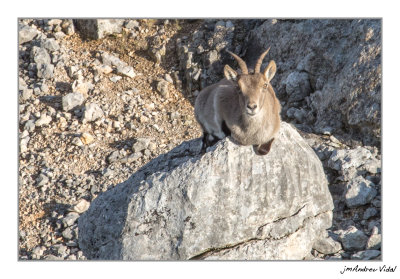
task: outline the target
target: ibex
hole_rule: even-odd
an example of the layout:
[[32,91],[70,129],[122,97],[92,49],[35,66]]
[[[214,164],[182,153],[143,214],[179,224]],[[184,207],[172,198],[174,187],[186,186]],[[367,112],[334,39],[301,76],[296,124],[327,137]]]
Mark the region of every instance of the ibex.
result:
[[224,71],[224,79],[217,83],[204,88],[199,94],[195,102],[195,116],[203,131],[203,147],[211,145],[220,139],[230,135],[238,143],[242,145],[252,145],[257,155],[265,155],[270,151],[271,145],[280,127],[280,104],[270,83],[276,72],[276,63],[272,60],[261,74],[260,69],[263,60],[269,50],[269,47],[258,59],[254,69],[254,73],[249,74],[246,63],[238,56],[232,52],[228,51],[236,60],[241,70],[239,74],[229,66],[225,64]]

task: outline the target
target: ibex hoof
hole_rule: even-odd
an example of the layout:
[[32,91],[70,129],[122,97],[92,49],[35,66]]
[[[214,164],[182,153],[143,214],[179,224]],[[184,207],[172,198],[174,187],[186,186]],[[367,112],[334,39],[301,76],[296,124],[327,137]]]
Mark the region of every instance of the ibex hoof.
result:
[[255,153],[258,155],[267,155],[271,149],[272,143],[274,140],[275,139],[271,139],[270,141],[264,144],[258,145],[259,146],[254,146]]

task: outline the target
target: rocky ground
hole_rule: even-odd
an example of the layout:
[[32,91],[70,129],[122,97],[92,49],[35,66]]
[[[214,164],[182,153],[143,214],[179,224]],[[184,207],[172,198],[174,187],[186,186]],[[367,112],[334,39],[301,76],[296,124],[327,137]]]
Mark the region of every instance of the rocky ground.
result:
[[[92,40],[83,38],[71,20],[24,19],[20,21],[19,68],[19,259],[76,260],[86,259],[78,246],[77,218],[86,210],[98,194],[125,180],[146,163],[183,142],[201,136],[201,131],[193,116],[193,103],[198,90],[221,77],[221,66],[234,60],[219,51],[226,47],[237,53],[241,51],[239,42],[245,40],[246,32],[263,22],[252,20],[219,21],[215,20],[124,20],[121,32]],[[309,259],[376,259],[380,257],[381,230],[380,211],[381,207],[380,150],[374,146],[364,146],[360,143],[340,141],[331,133],[317,134],[305,129],[296,117],[285,114],[283,118],[303,130],[302,134],[321,159],[328,178],[335,205],[333,226],[326,241],[316,245]]]

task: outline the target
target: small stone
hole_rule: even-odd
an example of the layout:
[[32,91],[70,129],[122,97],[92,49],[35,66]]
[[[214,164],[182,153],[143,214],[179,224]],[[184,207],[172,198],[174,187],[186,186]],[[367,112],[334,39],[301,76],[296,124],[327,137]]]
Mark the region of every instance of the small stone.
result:
[[367,243],[368,238],[364,233],[353,226],[351,226],[339,236],[339,240],[340,240],[342,244],[344,249],[347,251],[351,251],[358,250],[356,251],[363,250],[364,250]]
[[109,163],[113,163],[117,161],[121,158],[121,155],[119,151],[118,150],[113,152],[112,152],[110,156],[107,159]]
[[369,208],[364,212],[363,219],[366,220],[367,220],[372,217],[376,216],[378,212],[377,211],[375,208],[371,207]]
[[120,160],[121,163],[130,163],[135,161],[143,156],[144,155],[140,152],[136,152],[134,153],[129,155],[125,157]]
[[231,29],[229,28],[234,28],[234,24],[229,20],[225,23],[226,28]]
[[33,93],[33,89],[23,89],[21,95],[20,95],[22,99],[23,100],[25,101],[31,98]]
[[328,162],[328,166],[336,170],[347,169],[352,168],[357,168],[364,164],[372,155],[370,151],[363,147],[359,147],[351,150],[340,149],[342,150],[336,150],[332,153],[331,157]]
[[109,178],[113,177],[115,173],[114,170],[113,170],[109,168],[105,168],[102,173],[104,177],[109,177]]
[[135,153],[146,149],[148,146],[151,140],[148,138],[137,138],[135,143],[134,143],[132,148]]
[[71,228],[69,227],[67,227],[62,233],[62,235],[65,239],[70,240],[73,238],[73,232]]
[[168,98],[168,82],[164,80],[162,80],[157,83],[157,90],[160,94],[162,97],[167,98]]
[[98,104],[94,103],[87,104],[84,111],[83,122],[88,122],[95,121],[104,117],[104,113],[103,111]]
[[371,235],[368,240],[367,244],[366,249],[369,249],[376,250],[381,248],[381,244],[382,238],[381,234],[379,233],[379,229],[375,226]]
[[72,141],[72,145],[73,144],[77,146],[83,146],[83,143],[79,137],[75,137]]
[[44,93],[48,93],[49,91],[49,89],[46,83],[42,83],[41,88],[40,86],[40,90]]
[[46,256],[45,255],[45,260],[53,261],[58,260],[64,260],[64,258],[59,256],[55,256],[55,255],[50,254]]
[[121,128],[121,125],[119,121],[113,121],[113,127],[117,129]]
[[24,25],[19,31],[18,35],[19,43],[20,45],[30,41],[36,37],[39,33],[39,31],[34,28],[27,25]]
[[50,56],[45,48],[41,48],[36,46],[34,46],[31,51],[31,57],[36,64],[49,64],[51,63],[51,59]]
[[28,150],[27,145],[29,143],[30,137],[28,136],[24,137],[23,137],[20,142],[20,152],[23,153],[27,151]]
[[36,257],[38,259],[42,256],[45,249],[45,248],[41,246],[39,246],[35,247],[32,251],[32,255],[33,253]]
[[108,65],[102,65],[96,68],[99,73],[108,74],[112,72],[114,70]]
[[64,111],[69,111],[83,104],[84,100],[84,96],[81,93],[77,92],[73,92],[75,93],[70,93],[63,97],[62,100],[62,106]]
[[172,84],[173,84],[173,80],[171,76],[167,73],[166,75],[165,73],[165,77],[164,77],[166,81]]
[[61,25],[62,21],[61,19],[51,19],[46,23],[51,26],[54,25]]
[[170,117],[171,120],[175,120],[180,118],[180,113],[175,111],[173,112],[171,112]]
[[70,241],[66,243],[67,247],[77,247],[78,246],[76,242],[74,241]]
[[28,137],[29,137],[29,135],[28,131],[24,130],[20,135],[21,140],[22,139]]
[[333,254],[337,252],[342,248],[340,243],[334,240],[330,237],[326,238],[319,239],[315,244],[314,242],[313,249],[314,249],[321,253],[326,254]]
[[45,185],[49,182],[49,178],[45,175],[42,172],[37,179],[37,186],[40,187],[44,186]]
[[66,260],[70,260],[74,261],[78,259],[77,258],[76,255],[73,254],[69,255],[66,259]]
[[40,118],[35,122],[35,125],[39,127],[47,125],[52,121],[52,117],[45,114],[42,114]]
[[73,206],[72,211],[76,212],[80,214],[84,212],[89,208],[90,204],[91,203],[84,199],[81,199],[77,204]]
[[110,78],[111,81],[115,83],[119,81],[119,80],[123,78],[120,76],[114,76]]
[[152,142],[150,142],[148,146],[148,149],[151,151],[155,151],[157,147],[156,143]]
[[67,216],[62,219],[62,224],[63,222],[64,227],[68,227],[73,225],[79,217],[79,214],[75,212],[70,212]]
[[81,142],[86,145],[87,145],[93,142],[94,141],[94,137],[91,134],[87,133],[82,133],[81,137],[80,138]]
[[29,120],[25,123],[24,128],[25,130],[29,132],[33,132],[35,128],[35,121],[33,120]]
[[71,66],[67,68],[67,72],[70,78],[73,78],[76,71],[77,72],[79,68],[79,67],[74,65],[72,66]]
[[369,173],[373,174],[380,173],[381,171],[381,161],[377,159],[372,157],[364,164],[363,168],[369,172]]
[[73,92],[77,92],[82,94],[83,96],[87,97],[88,95],[88,91],[93,88],[93,85],[91,83],[80,81],[82,80],[75,80],[72,84],[72,88]]
[[356,207],[367,204],[378,194],[375,188],[373,188],[374,184],[370,181],[365,179],[361,176],[358,176],[350,182],[347,186],[345,197],[345,201],[347,206],[351,208]]
[[221,20],[216,23],[214,29],[215,27],[214,31],[216,32],[221,28],[225,27],[225,22]]
[[206,67],[210,67],[213,64],[218,60],[218,52],[216,50],[212,50],[208,52],[206,56],[205,65]]
[[42,44],[43,47],[49,51],[52,52],[56,51],[60,49],[60,47],[57,41],[53,38],[48,38],[50,39],[45,39],[43,43]]
[[67,19],[63,20],[63,21],[61,25],[63,32],[67,35],[71,35],[75,33],[75,30],[74,25],[72,19]]
[[375,258],[379,256],[382,253],[378,250],[366,250],[364,251],[360,251],[355,254],[354,253],[351,257],[352,260],[370,260]]
[[47,64],[37,64],[37,77],[40,78],[47,79],[51,79],[54,75],[54,65],[53,65],[49,63]]
[[60,31],[59,32],[55,32],[54,35],[54,36],[56,40],[60,40],[66,36],[64,32]]
[[117,73],[122,74],[120,75],[126,76],[132,78],[136,76],[136,74],[133,69],[133,67],[129,66],[121,66],[123,67],[118,67],[117,69]]
[[125,27],[129,29],[138,28],[139,28],[139,22],[135,20],[130,20],[126,23]]

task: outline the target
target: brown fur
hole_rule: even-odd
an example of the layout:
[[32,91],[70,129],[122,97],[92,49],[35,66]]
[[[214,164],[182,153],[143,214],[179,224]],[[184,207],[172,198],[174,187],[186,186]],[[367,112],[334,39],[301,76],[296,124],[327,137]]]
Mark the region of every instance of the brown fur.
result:
[[[272,142],[280,127],[280,104],[270,83],[275,73],[276,69],[275,61],[271,61],[262,74],[257,71],[253,74],[243,74],[239,75],[226,64],[224,71],[225,78],[216,84],[204,88],[199,94],[196,100],[195,107],[195,115],[203,130],[205,138],[209,137],[211,139],[217,138],[221,139],[227,134],[223,130],[223,123],[225,123],[231,134],[232,138],[240,144],[245,145],[254,145],[257,151],[256,154],[264,155],[268,153],[271,147]],[[265,56],[265,52],[261,59]]]

